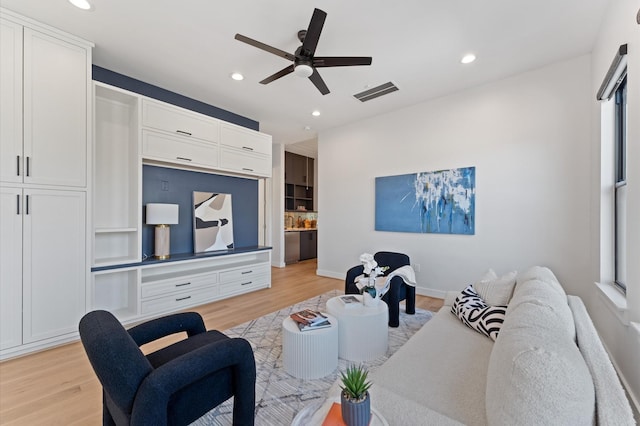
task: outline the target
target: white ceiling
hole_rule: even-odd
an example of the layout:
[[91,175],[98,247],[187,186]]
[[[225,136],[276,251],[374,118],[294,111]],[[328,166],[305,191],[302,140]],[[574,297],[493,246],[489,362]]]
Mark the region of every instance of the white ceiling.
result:
[[[411,105],[457,91],[590,52],[603,15],[610,0],[405,0],[393,2],[378,0],[243,0],[224,1],[202,0],[91,0],[92,11],[79,10],[65,0],[0,0],[1,6],[94,42],[93,62],[97,65],[199,100],[250,118],[260,122],[261,131],[272,134],[275,142],[288,144],[315,138],[322,130]],[[373,56],[372,66],[325,68],[318,70],[332,92],[323,97],[309,80],[291,74],[265,86],[257,82],[290,64],[286,60],[235,40],[233,35],[240,33],[291,53],[298,47],[297,31],[308,26],[314,7],[320,8],[328,14],[315,56]],[[356,100],[352,94],[389,81],[394,82],[401,90],[365,103]],[[460,58],[469,51],[477,54],[477,61],[469,65],[460,64]],[[228,78],[236,70],[246,77],[240,83]],[[314,108],[322,112],[320,117],[310,116]]]

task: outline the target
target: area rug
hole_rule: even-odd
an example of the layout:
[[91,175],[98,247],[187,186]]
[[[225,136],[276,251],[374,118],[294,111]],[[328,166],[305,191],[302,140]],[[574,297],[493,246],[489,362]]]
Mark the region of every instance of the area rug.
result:
[[[248,340],[253,347],[257,370],[256,389],[256,414],[255,425],[260,426],[279,426],[290,425],[294,417],[302,408],[311,403],[325,398],[329,389],[338,378],[340,373],[349,365],[349,361],[340,359],[336,371],[322,379],[310,380],[297,379],[284,371],[282,355],[282,321],[292,313],[302,309],[325,310],[326,300],[344,293],[334,290],[224,331],[229,337],[242,337]],[[396,328],[389,328],[389,347],[386,355],[364,363],[372,372],[385,361],[431,318],[431,312],[416,308],[416,315],[407,315],[401,305],[400,314],[400,325]],[[218,425],[232,425],[232,398],[192,424],[192,426]]]

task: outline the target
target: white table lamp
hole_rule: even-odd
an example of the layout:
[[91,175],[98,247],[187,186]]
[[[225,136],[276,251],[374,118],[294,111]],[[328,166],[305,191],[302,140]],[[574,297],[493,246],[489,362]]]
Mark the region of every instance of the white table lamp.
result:
[[168,259],[170,256],[170,229],[169,225],[174,224],[178,224],[179,214],[179,204],[170,204],[148,203],[146,206],[146,224],[151,225],[156,225],[155,232],[155,252],[154,256],[158,259]]

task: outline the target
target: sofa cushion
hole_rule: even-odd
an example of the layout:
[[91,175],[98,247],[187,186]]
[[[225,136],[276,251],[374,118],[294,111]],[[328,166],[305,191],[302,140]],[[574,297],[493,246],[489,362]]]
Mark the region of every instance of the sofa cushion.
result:
[[511,309],[515,308],[519,303],[534,303],[547,308],[544,310],[551,316],[555,318],[557,328],[563,330],[569,338],[575,340],[575,325],[572,312],[568,305],[566,294],[554,275],[549,269],[541,267],[533,267],[518,277],[518,281],[512,298],[509,305]]
[[[479,426],[486,425],[486,419],[484,415],[487,371],[489,359],[494,342],[482,335],[462,325],[459,319],[446,310],[442,308],[433,318],[418,331],[391,357],[380,367],[371,374],[371,380],[374,388],[384,387],[387,391],[395,393],[401,398],[426,407],[468,426]],[[374,406],[388,421],[405,416],[400,406],[389,404],[379,406],[377,400],[371,399]],[[417,421],[412,423],[403,423],[413,425],[430,423]]]
[[[547,304],[540,304],[533,300],[516,300],[517,292],[508,309],[504,324],[492,350],[487,374],[486,413],[489,424],[502,425],[522,424],[533,425],[564,424],[593,425],[595,406],[595,400],[593,382],[587,366],[576,344],[563,327],[558,327],[561,318],[554,314],[553,308]],[[549,286],[539,281],[532,281],[539,289],[554,292]]]
[[506,306],[488,306],[482,298],[477,294],[472,285],[471,285],[461,292],[452,305],[451,312],[457,316],[465,325],[489,337],[493,340],[496,340],[505,316]]
[[474,288],[479,295],[489,305],[499,305],[503,306],[508,304],[513,292],[516,282],[517,271],[510,272],[498,277],[494,271],[491,268],[482,278],[473,284]]

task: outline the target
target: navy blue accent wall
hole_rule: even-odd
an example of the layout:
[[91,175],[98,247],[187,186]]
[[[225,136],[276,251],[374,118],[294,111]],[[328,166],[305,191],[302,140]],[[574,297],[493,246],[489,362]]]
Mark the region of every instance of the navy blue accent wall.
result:
[[[179,225],[171,225],[170,253],[174,254],[183,253],[193,253],[193,215],[192,196],[193,191],[227,193],[232,195],[234,246],[238,248],[258,246],[258,180],[235,177],[143,165],[143,208],[148,203],[162,203],[179,204]],[[154,226],[144,224],[146,219],[143,213],[142,251],[144,255],[153,255]]]
[[108,84],[155,99],[216,118],[254,130],[259,131],[259,122],[250,119],[216,107],[161,88],[132,78],[98,66],[92,65],[92,79],[98,81]]

